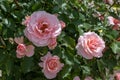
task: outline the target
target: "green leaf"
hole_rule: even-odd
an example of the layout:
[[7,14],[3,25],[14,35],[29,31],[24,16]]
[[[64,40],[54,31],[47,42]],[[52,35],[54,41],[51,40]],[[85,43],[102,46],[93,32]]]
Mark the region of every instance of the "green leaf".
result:
[[85,74],[89,75],[90,73],[90,68],[87,66],[81,66],[83,73],[84,74]]
[[[6,56],[5,55],[1,53],[0,56],[0,65],[4,64],[5,60],[6,60]],[[1,51],[1,50],[0,49],[0,51]]]
[[112,51],[115,53],[120,53],[120,42],[116,41],[117,42],[113,42],[110,47],[111,47]]
[[5,10],[3,11],[7,12],[7,10],[5,6],[6,5],[1,4],[0,6],[2,10]]
[[62,78],[64,78],[68,76],[68,74],[69,76],[72,69],[72,66],[70,66],[66,65],[66,67],[64,64],[64,67],[61,73],[62,74]]
[[22,72],[25,73],[32,71],[32,69],[34,65],[33,58],[31,58],[25,57],[22,63],[21,64]]
[[6,72],[8,76],[11,74],[12,70],[13,68],[14,70],[13,65],[13,60],[9,58],[5,64],[6,66]]
[[72,49],[75,48],[75,41],[72,37],[66,36],[65,36],[63,40],[66,41],[64,42],[68,44],[66,45]]

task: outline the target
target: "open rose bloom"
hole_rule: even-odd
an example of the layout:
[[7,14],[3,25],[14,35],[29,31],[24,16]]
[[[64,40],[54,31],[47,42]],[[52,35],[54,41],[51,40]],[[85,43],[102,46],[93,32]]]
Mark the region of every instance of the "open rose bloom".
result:
[[26,17],[26,20],[23,22],[21,23],[24,24],[26,27],[24,31],[25,36],[35,45],[39,47],[42,46],[40,47],[44,46],[48,46],[50,49],[54,49],[57,45],[57,43],[56,39],[58,35],[60,35],[62,28],[66,27],[65,26],[65,23],[58,20],[57,17],[57,16],[50,14],[44,11],[36,11],[38,12],[34,12],[31,16]]
[[31,45],[26,46],[23,42],[23,37],[19,37],[21,38],[15,38],[14,41],[18,44],[16,52],[17,54],[16,53],[17,58],[21,58],[25,56],[29,57],[33,56],[34,52],[34,47],[35,46]]
[[56,77],[57,73],[61,70],[64,65],[65,64],[61,63],[58,56],[52,56],[50,52],[49,52],[43,57],[41,57],[41,61],[42,61],[44,62],[40,62],[39,65],[39,66],[43,68],[43,70],[42,71],[47,79],[52,79]]
[[103,40],[101,40],[103,39],[99,37],[96,33],[92,32],[88,32],[86,33],[85,33],[79,37],[77,45],[76,44],[77,53],[87,59],[92,59],[94,57],[98,57],[96,58],[102,57],[103,53],[102,55],[102,52],[105,47],[105,44]]
[[111,16],[109,16],[108,19],[109,24],[113,26],[113,30],[119,30],[120,28],[120,20],[116,19]]

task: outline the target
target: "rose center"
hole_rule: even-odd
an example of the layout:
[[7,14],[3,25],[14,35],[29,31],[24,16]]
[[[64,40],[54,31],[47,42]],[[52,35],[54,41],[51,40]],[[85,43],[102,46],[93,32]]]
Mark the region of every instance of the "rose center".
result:
[[48,61],[48,66],[50,70],[56,70],[57,66],[56,59],[52,59]]
[[18,50],[23,53],[24,52],[26,51],[26,46],[24,44],[20,44],[17,46],[17,50]]
[[48,29],[48,23],[47,22],[43,22],[39,24],[39,29],[44,33],[46,29],[47,27]]
[[89,40],[87,43],[87,44],[91,50],[95,50],[97,48],[98,44],[96,40]]

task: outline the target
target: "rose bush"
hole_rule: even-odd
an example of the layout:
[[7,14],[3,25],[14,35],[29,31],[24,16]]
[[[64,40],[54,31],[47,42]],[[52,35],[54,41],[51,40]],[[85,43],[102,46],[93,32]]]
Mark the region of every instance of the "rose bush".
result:
[[0,0],[0,80],[50,80],[48,79],[55,80],[86,80],[84,79],[93,80],[110,80],[119,79],[117,74],[120,70],[120,18],[120,1],[118,0]]

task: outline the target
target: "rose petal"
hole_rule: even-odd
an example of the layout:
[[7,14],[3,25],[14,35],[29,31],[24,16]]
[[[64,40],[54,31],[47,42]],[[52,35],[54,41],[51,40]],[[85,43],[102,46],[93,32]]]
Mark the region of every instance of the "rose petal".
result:
[[29,57],[33,56],[34,54],[34,46],[32,45],[28,45],[27,48],[26,56]]
[[52,38],[51,40],[50,38],[50,41],[48,45],[49,49],[51,49],[51,50],[55,48],[57,45],[56,38]]
[[22,36],[20,37],[14,38],[14,41],[18,44],[22,44],[23,42],[24,37]]
[[43,57],[41,57],[41,61],[46,61],[47,59],[52,57],[51,53],[49,52]]
[[48,79],[52,79],[56,77],[58,75],[55,73],[51,73],[45,69],[43,71],[46,78]]
[[25,56],[23,55],[19,55],[17,52],[16,56],[17,58],[21,58]]
[[62,27],[62,29],[65,28],[66,24],[62,21],[60,21],[60,23]]

